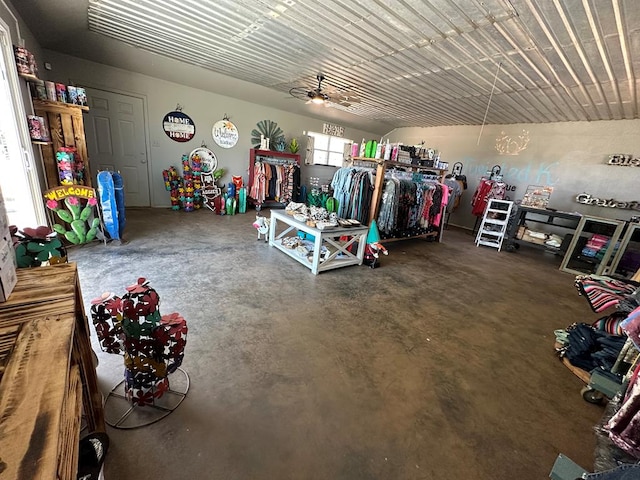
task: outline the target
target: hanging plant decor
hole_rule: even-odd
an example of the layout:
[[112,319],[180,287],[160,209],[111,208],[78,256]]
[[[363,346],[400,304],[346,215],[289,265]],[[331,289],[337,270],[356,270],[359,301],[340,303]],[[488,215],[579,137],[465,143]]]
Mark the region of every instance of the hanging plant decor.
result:
[[285,141],[284,133],[280,127],[278,127],[277,123],[271,120],[262,120],[257,123],[257,128],[253,129],[251,133],[252,137],[252,143],[255,148],[260,148],[262,136],[266,139],[269,139],[270,148],[273,148]]

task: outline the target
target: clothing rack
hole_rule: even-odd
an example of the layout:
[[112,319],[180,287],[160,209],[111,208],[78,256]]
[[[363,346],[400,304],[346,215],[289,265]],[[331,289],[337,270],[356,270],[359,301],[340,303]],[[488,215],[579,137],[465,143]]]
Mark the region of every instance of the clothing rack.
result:
[[385,181],[384,191],[377,218],[378,227],[382,238],[387,241],[410,238],[423,237],[439,237],[441,232],[443,204],[448,199],[447,187],[438,182],[412,178],[402,179],[394,175]]
[[[291,201],[297,201],[299,196],[300,176],[300,155],[269,150],[251,149],[250,153],[248,174],[249,178],[248,184],[249,190],[249,200],[259,211],[263,206],[280,207],[285,207],[285,201],[279,201],[271,197],[266,193],[262,199],[262,195],[256,195],[257,182],[264,181],[263,175],[256,176],[256,165],[283,167],[291,166],[299,168],[294,168],[294,175],[293,182],[288,182],[288,189],[283,199],[286,200],[291,196]],[[267,186],[261,185],[263,189],[257,189],[262,191]],[[252,189],[255,196],[251,196]]]
[[492,172],[481,177],[471,202],[472,206],[472,214],[476,216],[476,224],[473,228],[475,233],[480,218],[483,216],[490,199],[504,200],[506,193],[506,183],[502,181],[502,176],[499,172]]
[[358,220],[362,224],[369,224],[370,207],[373,191],[373,177],[375,172],[368,168],[346,166],[336,171],[330,185],[334,191],[333,195],[338,201],[338,216],[344,218],[350,218]]
[[294,159],[284,159],[268,157],[257,156],[256,163],[266,163],[272,165],[290,165],[299,166]]
[[[414,175],[420,175],[422,181],[429,181],[442,183],[448,170],[387,160],[359,157],[349,157],[346,162],[346,166],[362,166],[365,168],[375,168],[374,181],[374,187],[368,219],[369,223],[378,217],[381,204],[385,181],[385,174],[391,170],[395,170],[396,176],[402,169],[403,173],[411,173],[411,180],[414,181]],[[444,221],[441,217],[437,231],[415,236],[389,239],[383,241],[388,241],[412,238],[435,238],[441,242]],[[434,174],[423,172],[437,172]]]
[[405,171],[392,169],[385,172],[385,178],[389,178],[394,176],[399,179],[412,181],[419,182],[425,182],[432,181],[441,182],[441,175],[435,174],[431,174]]

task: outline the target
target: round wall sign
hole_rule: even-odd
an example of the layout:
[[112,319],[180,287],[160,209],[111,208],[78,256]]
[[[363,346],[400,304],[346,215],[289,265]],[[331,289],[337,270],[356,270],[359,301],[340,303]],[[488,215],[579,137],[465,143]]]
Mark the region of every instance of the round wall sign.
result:
[[205,147],[200,147],[195,149],[189,154],[189,159],[191,163],[193,161],[193,157],[197,155],[201,163],[201,170],[203,174],[212,174],[217,168],[218,161],[216,156],[214,152],[209,149]]
[[163,121],[163,129],[167,136],[173,140],[179,142],[186,142],[192,139],[195,134],[195,125],[192,119],[187,115],[179,111],[172,111],[165,115]]
[[231,148],[236,145],[239,137],[238,131],[235,125],[228,120],[220,120],[213,125],[212,132],[213,138],[217,145],[223,148]]

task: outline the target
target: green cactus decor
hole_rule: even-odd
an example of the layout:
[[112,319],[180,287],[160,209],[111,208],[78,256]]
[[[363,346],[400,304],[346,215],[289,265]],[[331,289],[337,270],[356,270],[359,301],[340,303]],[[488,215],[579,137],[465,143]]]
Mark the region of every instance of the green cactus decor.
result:
[[215,170],[213,174],[214,180],[219,180],[225,174],[225,170],[224,168],[220,168],[216,170]]
[[14,233],[12,231],[17,264],[17,268],[35,267],[43,265],[51,265],[59,263],[65,263],[67,260],[66,250],[57,235],[49,227],[43,226],[35,228],[25,228],[18,232],[16,228]]
[[292,154],[296,154],[299,150],[299,146],[298,142],[296,138],[292,138],[292,139],[289,145],[289,149]]
[[83,206],[79,197],[73,195],[58,199],[53,198],[49,195],[45,195],[49,198],[46,202],[46,205],[50,210],[54,211],[59,219],[69,225],[70,229],[67,226],[57,223],[53,225],[53,229],[71,243],[77,245],[87,243],[93,241],[96,237],[100,224],[100,220],[96,214],[96,210],[97,200],[95,196],[88,198]]

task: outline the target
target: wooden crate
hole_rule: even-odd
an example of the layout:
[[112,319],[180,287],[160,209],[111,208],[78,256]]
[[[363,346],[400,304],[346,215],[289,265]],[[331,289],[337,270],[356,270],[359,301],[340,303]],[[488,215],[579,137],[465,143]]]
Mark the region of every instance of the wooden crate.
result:
[[59,177],[56,159],[56,153],[60,147],[75,147],[79,158],[84,162],[85,168],[84,184],[88,186],[93,185],[91,172],[86,144],[83,115],[83,111],[88,111],[89,107],[57,102],[37,100],[33,99],[35,114],[46,118],[50,131],[51,143],[45,144],[40,144],[44,163],[47,188],[51,188],[59,185]]
[[104,431],[105,427],[101,393],[98,388],[90,341],[88,323],[84,310],[75,263],[18,270],[18,282],[7,302],[0,304],[0,364],[4,374],[0,378],[0,449],[3,465],[2,480],[27,478],[76,480],[81,415],[83,410],[90,432]]

